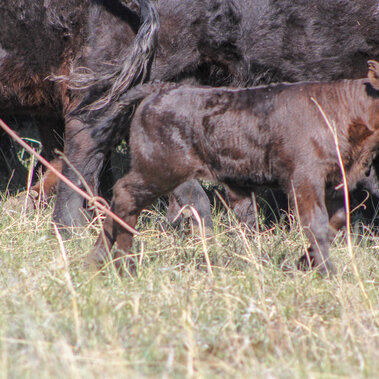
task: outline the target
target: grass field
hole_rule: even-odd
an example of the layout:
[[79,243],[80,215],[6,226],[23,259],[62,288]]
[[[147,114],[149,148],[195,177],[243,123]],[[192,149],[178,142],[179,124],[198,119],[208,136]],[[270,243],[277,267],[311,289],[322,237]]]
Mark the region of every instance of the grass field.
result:
[[[61,241],[51,227],[51,207],[28,215],[22,209],[11,211],[0,205],[1,214],[0,225],[0,378],[22,378],[81,377],[90,378],[119,377],[276,378],[379,378],[379,243],[366,229],[353,236],[353,258],[340,234],[332,246],[331,255],[338,272],[332,279],[321,279],[313,272],[299,272],[296,268],[297,259],[303,254],[307,242],[295,219],[291,219],[290,228],[283,221],[271,229],[256,233],[248,232],[226,212],[218,211],[214,216],[215,232],[213,237],[205,240],[193,234],[173,230],[159,211],[147,211],[138,229],[143,232],[136,240],[134,251],[139,262],[137,276],[120,278],[111,265],[99,273],[86,270],[83,263],[98,233],[96,224],[75,232],[71,238]],[[211,272],[206,263],[206,254],[210,258]]]

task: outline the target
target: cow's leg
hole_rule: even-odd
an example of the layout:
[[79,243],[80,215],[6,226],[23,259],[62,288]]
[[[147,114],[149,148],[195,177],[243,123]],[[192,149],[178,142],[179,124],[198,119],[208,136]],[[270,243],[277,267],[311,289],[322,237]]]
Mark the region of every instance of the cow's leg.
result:
[[57,115],[56,117],[52,116],[49,117],[37,116],[34,118],[36,122],[42,145],[42,151],[41,155],[46,159],[50,161],[56,158],[55,149],[62,150],[63,146],[64,138],[64,122],[63,118]]
[[[104,154],[91,136],[91,131],[84,127],[83,123],[77,120],[72,120],[66,125],[65,153],[71,165],[81,174],[83,178],[95,193],[97,193],[99,176],[104,160]],[[75,192],[62,181],[58,185],[58,192],[53,215],[53,221],[60,225],[69,226],[82,225],[85,220],[82,214],[83,205],[84,201],[82,196]],[[62,172],[67,178],[82,189],[85,188],[81,180],[73,169],[68,165],[64,164]]]
[[[255,192],[257,200],[256,204],[253,203],[252,195],[248,196],[241,196],[230,192],[226,187],[226,191],[231,208],[233,209],[239,221],[247,225],[248,227],[253,228],[256,226],[257,218],[257,211],[264,210],[264,220],[267,226],[271,222],[278,222],[280,218],[280,214],[281,210],[288,210],[288,202],[287,195],[280,191],[274,191],[272,190]],[[259,198],[263,198],[265,200],[259,200]]]
[[256,225],[257,220],[255,212],[254,207],[251,196],[241,196],[227,188],[226,187],[226,191],[229,203],[239,221],[247,225],[253,229]]
[[315,267],[323,275],[332,274],[334,270],[329,257],[329,221],[328,212],[325,203],[325,194],[324,188],[320,184],[314,183],[309,179],[306,178],[293,185],[294,189],[295,201],[297,205],[301,222],[306,235],[310,242],[310,247],[305,255],[300,258],[298,268]]
[[339,195],[332,194],[332,195],[326,197],[326,204],[329,216],[329,242],[332,242],[336,235],[338,231],[346,225],[346,214],[345,209],[344,200],[343,196]]
[[100,195],[100,196],[104,197],[108,202],[112,199],[113,191],[113,187],[115,183],[115,179],[112,168],[111,154],[109,153],[105,156],[104,163],[104,164],[100,173],[99,183],[99,187],[98,191]]
[[[197,211],[204,225],[209,231],[213,231],[213,225],[212,221],[210,203],[208,197],[203,189],[197,180],[193,179],[182,184],[175,189],[170,197],[169,202],[169,206],[167,214],[167,217],[171,223],[175,218],[179,212],[180,208],[188,204],[194,207]],[[196,219],[194,218],[196,223],[197,223]]]
[[[135,172],[131,172],[117,181],[114,187],[114,192],[112,204],[112,210],[127,223],[133,227],[136,225],[138,217],[142,209],[150,205],[160,196],[168,192],[167,188],[161,191],[157,192],[157,185],[149,185],[148,179]],[[89,263],[95,263],[97,266],[102,264],[107,260],[108,256],[107,252],[111,249],[114,243],[117,242],[117,249],[113,256],[116,260],[116,267],[121,268],[121,257],[125,257],[129,253],[132,246],[133,235],[117,223],[112,218],[107,217],[104,223],[104,233],[99,236],[89,257]],[[129,268],[133,269],[134,264],[132,259],[128,259],[128,264]]]
[[345,226],[346,226],[346,214],[345,209],[346,208],[342,207],[337,210],[330,216],[329,229],[329,241],[332,242],[336,235],[339,230]]

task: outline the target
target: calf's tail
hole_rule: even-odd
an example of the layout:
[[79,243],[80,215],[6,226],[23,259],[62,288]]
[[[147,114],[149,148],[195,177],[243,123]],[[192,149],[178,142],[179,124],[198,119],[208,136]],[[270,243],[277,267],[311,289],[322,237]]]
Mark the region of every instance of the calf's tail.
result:
[[163,89],[170,89],[178,87],[179,85],[178,83],[168,82],[155,81],[148,83],[139,85],[122,94],[117,102],[118,109],[122,111],[122,109],[127,108],[133,105],[137,102],[143,99],[153,93]]
[[144,84],[137,85],[121,95],[118,99],[114,101],[101,111],[101,115],[97,112],[93,113],[98,115],[92,125],[90,120],[89,122],[89,126],[92,130],[91,134],[93,138],[97,138],[107,134],[111,130],[113,129],[116,119],[120,119],[130,108],[151,94],[160,90],[175,88],[180,85],[176,83],[164,82],[157,81]]

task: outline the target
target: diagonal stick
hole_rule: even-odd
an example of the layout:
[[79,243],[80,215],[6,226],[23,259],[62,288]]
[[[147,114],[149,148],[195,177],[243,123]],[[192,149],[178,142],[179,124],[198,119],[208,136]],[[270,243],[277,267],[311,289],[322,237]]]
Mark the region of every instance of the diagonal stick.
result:
[[45,166],[49,169],[71,188],[106,214],[132,234],[139,235],[140,233],[111,211],[101,203],[89,195],[73,183],[56,169],[45,159],[26,143],[0,118],[0,127],[8,134],[27,151],[34,156]]

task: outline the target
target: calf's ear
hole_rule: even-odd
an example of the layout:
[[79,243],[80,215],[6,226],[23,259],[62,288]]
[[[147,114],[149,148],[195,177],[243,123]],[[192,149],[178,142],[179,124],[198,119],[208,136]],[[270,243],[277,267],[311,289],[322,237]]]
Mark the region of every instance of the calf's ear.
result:
[[378,62],[373,60],[370,60],[366,63],[368,63],[368,67],[369,69],[368,74],[368,78],[370,83],[375,90],[379,90],[379,64]]

